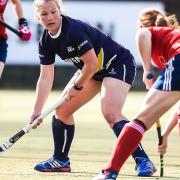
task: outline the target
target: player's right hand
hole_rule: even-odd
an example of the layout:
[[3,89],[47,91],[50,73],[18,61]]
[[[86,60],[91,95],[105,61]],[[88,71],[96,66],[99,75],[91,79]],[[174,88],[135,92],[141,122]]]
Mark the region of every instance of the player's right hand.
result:
[[[32,124],[34,120],[40,116],[40,113],[33,113],[30,118],[30,122],[28,123]],[[42,122],[42,119],[38,119],[37,123],[33,126],[33,129],[36,129],[38,125],[39,126]]]
[[180,114],[178,117],[178,122],[179,134],[179,138],[180,136]]
[[157,146],[158,153],[161,155],[164,155],[166,152],[167,146],[167,142],[168,140],[166,136],[163,136],[162,144]]
[[154,83],[155,79],[153,73],[150,73],[144,72],[143,77],[143,81],[146,86],[146,89],[149,90],[152,86]]

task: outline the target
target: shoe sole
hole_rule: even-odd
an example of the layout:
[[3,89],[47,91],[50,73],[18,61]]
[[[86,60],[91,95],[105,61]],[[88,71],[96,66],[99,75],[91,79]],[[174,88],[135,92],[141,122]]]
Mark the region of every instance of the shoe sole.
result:
[[153,175],[157,170],[154,166],[152,173],[144,175],[139,175],[137,176],[144,177],[148,177]]
[[38,169],[34,169],[41,172],[63,172],[61,173],[66,172],[71,172],[71,169],[69,168],[55,168],[53,169],[40,169],[42,170]]

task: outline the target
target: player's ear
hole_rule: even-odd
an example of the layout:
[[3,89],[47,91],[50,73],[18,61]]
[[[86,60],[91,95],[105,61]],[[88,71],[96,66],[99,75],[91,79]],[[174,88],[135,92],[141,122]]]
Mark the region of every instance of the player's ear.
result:
[[35,19],[38,24],[42,24],[41,23],[40,19],[38,15],[35,15]]
[[40,24],[40,19],[37,15],[36,19],[39,24]]

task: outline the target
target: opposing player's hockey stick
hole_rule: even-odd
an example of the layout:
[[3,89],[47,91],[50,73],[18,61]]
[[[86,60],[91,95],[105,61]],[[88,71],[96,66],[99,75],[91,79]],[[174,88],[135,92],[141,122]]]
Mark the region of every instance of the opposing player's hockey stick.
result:
[[[161,126],[160,121],[159,119],[156,124],[157,126],[156,127],[158,135],[159,143],[160,146],[162,143],[163,138],[162,140],[161,130]],[[163,177],[164,171],[164,162],[163,155],[160,155],[160,177]]]
[[[157,130],[159,143],[157,144],[161,145],[162,143],[162,139],[163,141],[161,133],[161,126],[160,121],[159,119],[156,123],[156,128]],[[163,177],[164,171],[164,162],[163,155],[160,155],[160,177]],[[150,73],[148,74],[147,74],[146,78],[149,79],[149,80],[154,78],[154,74]]]
[[66,102],[66,96],[64,97],[62,97],[54,104],[45,111],[32,122],[32,124],[29,124],[29,123],[22,129],[13,136],[0,146],[0,154],[1,154],[11,147],[12,145],[24,135],[30,131],[28,130],[31,130],[34,125],[36,125],[39,119],[43,119],[44,118],[49,114],[55,109],[59,106],[60,106],[64,103]]
[[7,28],[18,36],[21,37],[22,36],[22,32],[20,32],[16,29],[11,26],[2,20],[0,20],[0,26],[3,26]]

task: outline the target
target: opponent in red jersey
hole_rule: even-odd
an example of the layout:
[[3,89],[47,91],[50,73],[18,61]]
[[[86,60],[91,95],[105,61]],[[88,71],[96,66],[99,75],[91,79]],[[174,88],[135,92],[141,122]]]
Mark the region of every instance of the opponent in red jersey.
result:
[[178,29],[173,29],[169,27],[149,27],[148,29],[150,30],[152,37],[152,51],[151,49],[152,54],[151,55],[153,63],[160,69],[163,70],[166,66],[166,65],[171,59],[171,58],[180,53],[180,48],[179,43],[180,45],[180,40],[179,36],[180,30]]
[[[12,3],[14,7],[15,12],[18,18],[18,22],[19,26],[18,31],[22,32],[21,40],[26,41],[28,41],[30,39],[31,35],[28,25],[27,21],[26,20],[23,16],[23,12],[21,2],[20,0],[12,0]],[[7,41],[7,36],[5,27],[4,27],[0,25],[0,77],[1,79],[2,70],[3,72],[5,61],[6,63],[7,51],[7,46],[8,48]],[[5,10],[8,0],[0,0],[0,19],[3,20],[4,20],[3,15],[5,11]]]
[[[145,9],[140,13],[139,20],[140,29],[137,33],[137,47],[142,61],[144,72],[143,76],[143,80],[146,85],[146,89],[150,89],[144,101],[140,110],[137,114],[134,120],[125,125],[119,136],[112,154],[111,158],[108,163],[106,167],[99,175],[94,178],[94,180],[99,180],[110,179],[115,180],[121,168],[127,159],[137,146],[141,140],[146,130],[150,129],[153,124],[168,110],[175,104],[180,100],[180,33],[180,29],[178,29],[178,23],[175,15],[167,16],[162,12],[158,10],[150,9]],[[151,60],[151,58],[156,65],[162,70],[154,84],[154,75]]]

